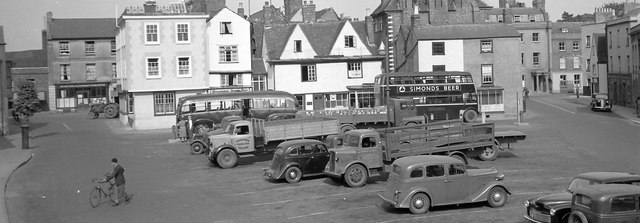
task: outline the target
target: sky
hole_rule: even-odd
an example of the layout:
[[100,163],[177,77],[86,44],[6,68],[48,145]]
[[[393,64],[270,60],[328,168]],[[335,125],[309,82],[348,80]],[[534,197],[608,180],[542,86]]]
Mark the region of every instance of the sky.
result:
[[[120,15],[126,6],[141,6],[145,0],[1,0],[0,7],[0,24],[4,30],[4,39],[7,52],[27,50],[41,49],[41,30],[45,28],[46,13],[50,10],[53,14],[53,18],[114,18]],[[576,15],[586,13],[593,13],[595,7],[601,7],[604,3],[617,2],[622,2],[626,0],[546,0],[546,7],[552,21],[559,19],[564,11]],[[370,13],[380,4],[380,0],[314,0],[317,10],[333,7],[337,13],[354,18],[364,18],[368,8]],[[282,7],[284,0],[251,0],[251,14],[261,10],[266,1],[270,1],[275,7]],[[240,2],[244,4],[245,13],[249,14],[249,0],[226,0],[227,6],[235,12]],[[166,5],[179,0],[156,0],[158,5]],[[498,7],[498,0],[483,0],[489,5]],[[517,0],[525,3],[527,7],[531,7],[531,0]]]

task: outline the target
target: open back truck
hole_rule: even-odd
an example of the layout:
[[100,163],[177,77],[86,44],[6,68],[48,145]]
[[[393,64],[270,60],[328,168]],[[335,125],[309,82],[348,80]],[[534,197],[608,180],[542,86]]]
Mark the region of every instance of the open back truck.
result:
[[427,124],[391,128],[375,130],[371,129],[360,129],[346,132],[343,137],[343,144],[330,152],[330,159],[324,171],[328,176],[342,180],[352,187],[359,187],[364,185],[369,177],[376,176],[384,171],[385,164],[401,157],[430,154],[451,156],[467,162],[467,156],[478,156],[483,160],[495,160],[498,154],[497,150],[501,149],[500,144],[495,138],[495,127],[493,123],[464,123],[460,120],[450,120],[448,121],[440,121]]
[[334,119],[322,117],[308,117],[304,118],[300,118],[270,121],[266,122],[260,119],[240,120],[231,122],[225,133],[214,135],[209,135],[209,144],[206,150],[206,154],[209,160],[222,168],[230,168],[236,165],[239,157],[251,157],[258,153],[268,153],[267,144],[289,140],[308,138],[321,139],[329,135],[334,135],[339,133],[339,128],[338,121]]

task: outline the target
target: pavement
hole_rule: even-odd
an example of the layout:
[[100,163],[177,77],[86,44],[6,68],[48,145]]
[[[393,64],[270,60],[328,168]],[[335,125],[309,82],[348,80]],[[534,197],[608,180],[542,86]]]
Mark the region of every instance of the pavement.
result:
[[[635,108],[619,106],[620,105],[613,105],[612,108],[612,112],[636,124],[640,125],[640,118],[636,112]],[[582,95],[578,97],[575,95],[568,95],[564,97],[564,98],[569,101],[573,101],[586,106],[589,106],[591,100],[590,96],[584,96]]]

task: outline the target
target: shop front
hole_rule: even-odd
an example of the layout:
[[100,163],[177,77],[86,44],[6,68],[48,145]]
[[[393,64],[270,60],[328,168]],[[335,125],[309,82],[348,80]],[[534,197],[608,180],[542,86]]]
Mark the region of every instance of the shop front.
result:
[[109,93],[109,87],[112,82],[96,82],[92,83],[63,83],[55,84],[55,91],[56,109],[88,108],[91,103],[106,103],[110,102]]

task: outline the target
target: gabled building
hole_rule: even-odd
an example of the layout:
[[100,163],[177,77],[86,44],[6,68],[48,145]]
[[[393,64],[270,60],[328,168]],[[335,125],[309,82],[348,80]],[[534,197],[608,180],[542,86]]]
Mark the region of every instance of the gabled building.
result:
[[555,22],[551,24],[552,29],[551,42],[552,48],[551,52],[552,56],[551,81],[551,88],[553,93],[579,93],[583,93],[583,87],[589,85],[586,84],[586,77],[582,73],[582,51],[581,26],[585,23],[571,22]]
[[375,106],[373,98],[373,88],[367,89],[362,88],[362,84],[373,83],[375,75],[382,73],[381,66],[382,56],[377,56],[375,50],[368,42],[365,22],[340,21],[342,22],[312,23],[307,23],[276,25],[265,28],[262,53],[262,57],[266,63],[267,77],[267,89],[272,90],[280,90],[289,92],[295,95],[305,110],[313,110],[371,107]]
[[244,18],[229,9],[225,7],[213,14],[207,23],[207,29],[206,34],[209,56],[209,80],[211,91],[235,91],[239,90],[243,91],[252,90],[252,66],[251,43],[250,23]]
[[78,108],[87,108],[90,103],[113,102],[117,96],[114,92],[115,85],[112,81],[117,74],[115,28],[116,22],[115,18],[79,19],[61,19],[53,18],[52,12],[47,12],[47,44],[49,83],[48,98],[50,110],[74,110]]
[[115,34],[117,44],[114,48],[117,57],[118,71],[117,80],[121,113],[120,119],[123,123],[127,123],[135,129],[154,129],[167,128],[175,123],[175,110],[177,106],[177,99],[183,96],[206,92],[209,88],[209,68],[207,58],[207,20],[210,16],[202,12],[187,12],[185,5],[180,3],[173,4],[161,7],[156,5],[155,1],[146,1],[143,7],[127,7],[118,19]]
[[397,63],[396,67],[398,72],[464,71],[471,73],[479,97],[480,111],[495,117],[499,116],[514,117],[517,113],[517,96],[522,90],[520,72],[519,50],[520,36],[517,30],[513,26],[504,24],[460,24],[458,25],[436,25],[402,26],[395,41]]

